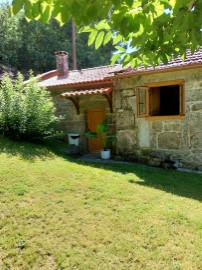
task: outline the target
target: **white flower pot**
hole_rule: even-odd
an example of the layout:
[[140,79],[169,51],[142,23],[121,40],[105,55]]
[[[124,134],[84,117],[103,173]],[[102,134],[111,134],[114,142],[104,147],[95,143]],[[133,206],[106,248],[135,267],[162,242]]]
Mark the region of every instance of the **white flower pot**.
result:
[[110,149],[105,149],[107,150],[102,149],[104,150],[101,150],[101,158],[104,159],[110,159],[111,155],[111,153]]

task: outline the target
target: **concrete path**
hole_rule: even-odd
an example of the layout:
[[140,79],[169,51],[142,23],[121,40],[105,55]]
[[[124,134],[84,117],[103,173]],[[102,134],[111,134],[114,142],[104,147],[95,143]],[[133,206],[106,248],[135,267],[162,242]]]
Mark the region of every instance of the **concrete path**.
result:
[[79,157],[79,160],[89,162],[94,162],[107,163],[120,164],[137,165],[144,165],[142,164],[141,164],[133,162],[121,161],[117,161],[112,158],[111,158],[108,160],[101,159],[100,154],[98,153],[92,153],[88,154],[84,154],[83,156]]
[[[101,159],[100,154],[98,153],[89,153],[84,155],[78,158],[80,159],[77,160],[88,162],[94,162],[112,164],[119,164],[134,165],[150,167],[145,164],[132,162],[122,161],[113,160],[113,158],[109,159],[110,160],[105,160]],[[196,170],[187,169],[183,168],[178,168],[177,171],[187,172],[191,173],[202,174],[202,171]]]

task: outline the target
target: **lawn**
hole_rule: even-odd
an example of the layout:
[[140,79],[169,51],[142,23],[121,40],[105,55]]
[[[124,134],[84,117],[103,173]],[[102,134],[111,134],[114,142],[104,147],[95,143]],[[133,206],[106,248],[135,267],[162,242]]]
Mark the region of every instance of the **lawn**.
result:
[[153,269],[166,270],[192,270],[202,269],[201,251],[202,243],[202,175],[150,168],[136,165],[94,164],[83,163],[64,157],[60,151],[56,152],[48,146],[36,145],[26,143],[14,142],[0,137],[0,270],[53,270],[72,269],[83,270],[117,270],[140,269],[149,270]]

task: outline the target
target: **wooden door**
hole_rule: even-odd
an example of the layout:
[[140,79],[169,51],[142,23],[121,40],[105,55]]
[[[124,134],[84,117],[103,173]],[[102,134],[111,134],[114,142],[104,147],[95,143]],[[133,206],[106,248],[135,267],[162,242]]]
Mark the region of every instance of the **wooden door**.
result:
[[[88,130],[96,132],[96,126],[101,123],[104,119],[105,117],[105,113],[104,109],[92,109],[87,111],[87,128]],[[95,139],[88,139],[88,148],[89,152],[98,152],[103,148],[103,144],[102,144],[101,140]]]

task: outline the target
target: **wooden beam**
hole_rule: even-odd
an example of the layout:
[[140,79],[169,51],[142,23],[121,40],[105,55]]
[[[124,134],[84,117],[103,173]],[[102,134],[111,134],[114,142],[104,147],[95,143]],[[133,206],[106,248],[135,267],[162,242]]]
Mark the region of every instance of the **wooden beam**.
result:
[[112,99],[112,92],[111,92],[107,94],[103,94],[102,96],[103,96],[107,99],[110,109],[111,114],[113,112]]
[[71,100],[75,106],[77,113],[78,116],[80,113],[79,98],[80,97],[67,97],[69,98],[65,98]]

